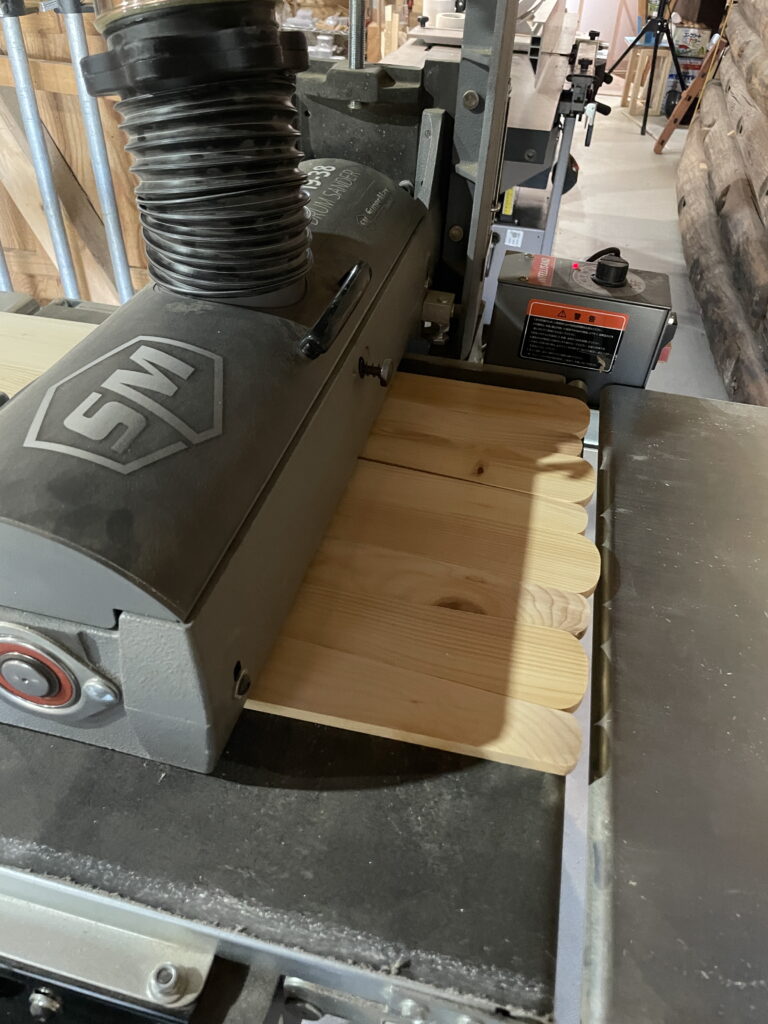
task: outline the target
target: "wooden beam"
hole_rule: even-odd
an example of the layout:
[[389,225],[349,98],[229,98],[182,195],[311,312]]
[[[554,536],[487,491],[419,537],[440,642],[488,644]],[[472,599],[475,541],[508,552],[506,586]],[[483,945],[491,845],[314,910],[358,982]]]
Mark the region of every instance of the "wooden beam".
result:
[[11,396],[34,380],[95,329],[95,325],[69,321],[53,320],[43,317],[0,312],[0,389]]
[[[119,304],[117,292],[107,269],[111,266],[104,228],[100,218],[65,160],[48,136],[53,173],[60,201],[74,231],[82,242],[79,253],[91,300]],[[6,95],[0,95],[0,179],[19,211],[27,222],[47,255],[55,264],[55,252],[39,195],[34,167],[25,134],[17,118],[13,100]]]
[[[32,80],[36,90],[77,96],[77,87],[73,68],[70,63],[46,60],[30,59],[29,63]],[[5,55],[0,55],[0,86],[14,87],[14,81],[10,65],[9,58]]]

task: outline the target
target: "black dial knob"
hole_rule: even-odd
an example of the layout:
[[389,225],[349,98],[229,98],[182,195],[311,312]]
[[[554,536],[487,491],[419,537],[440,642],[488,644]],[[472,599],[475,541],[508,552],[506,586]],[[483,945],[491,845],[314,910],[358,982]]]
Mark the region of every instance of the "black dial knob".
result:
[[417,17],[417,21],[420,27],[423,29],[425,28],[429,20],[428,16],[422,15]]
[[617,255],[610,254],[600,257],[596,264],[593,279],[599,285],[610,288],[622,287],[626,282],[629,270],[628,261]]

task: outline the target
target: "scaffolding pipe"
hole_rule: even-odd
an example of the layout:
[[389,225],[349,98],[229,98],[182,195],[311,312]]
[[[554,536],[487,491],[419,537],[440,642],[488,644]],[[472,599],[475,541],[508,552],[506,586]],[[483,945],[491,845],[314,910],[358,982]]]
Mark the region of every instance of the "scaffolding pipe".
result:
[[78,95],[95,183],[101,209],[116,288],[121,302],[126,302],[134,293],[109,163],[103,128],[96,99],[88,93],[80,64],[81,60],[89,55],[82,13],[65,11],[62,15],[64,22],[76,80]]
[[58,270],[65,298],[77,301],[80,297],[72,255],[55,186],[43,128],[36,100],[19,16],[4,16],[1,20],[6,43],[6,49],[10,64],[25,133],[30,149],[43,207],[51,236]]
[[2,245],[0,242],[0,291],[7,291],[9,292],[13,290],[8,266]]

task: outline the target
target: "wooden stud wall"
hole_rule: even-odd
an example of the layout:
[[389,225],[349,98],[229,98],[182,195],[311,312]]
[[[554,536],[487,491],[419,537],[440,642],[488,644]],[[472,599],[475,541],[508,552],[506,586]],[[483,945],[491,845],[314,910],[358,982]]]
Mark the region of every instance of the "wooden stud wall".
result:
[[[42,120],[49,136],[54,176],[59,189],[83,298],[104,302],[117,302],[96,191],[76,91],[76,84],[62,19],[53,12],[25,15],[21,20]],[[23,134],[18,123],[11,71],[0,33],[0,238],[8,261],[15,290],[29,292],[42,303],[63,294],[54,263],[50,256],[51,246]],[[128,258],[137,288],[147,282],[146,264],[133,192],[135,184],[113,99],[101,99],[99,104]],[[93,24],[93,15],[84,16],[90,52],[104,50],[103,40]]]

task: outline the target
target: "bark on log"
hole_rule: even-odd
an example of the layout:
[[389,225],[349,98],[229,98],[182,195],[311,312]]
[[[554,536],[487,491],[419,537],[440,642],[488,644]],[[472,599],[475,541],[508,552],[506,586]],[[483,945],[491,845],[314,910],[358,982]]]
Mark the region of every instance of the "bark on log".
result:
[[723,245],[715,206],[709,190],[709,176],[700,121],[696,121],[689,131],[688,141],[678,169],[678,205],[682,240],[692,286],[701,308],[703,321],[716,364],[733,400],[768,406],[768,365],[762,348],[743,311],[740,296],[734,283],[730,262]]
[[768,310],[768,236],[757,209],[738,143],[736,129],[731,126],[721,83],[713,80],[705,89],[700,108],[700,121],[712,195],[726,252],[730,258],[737,288],[741,294],[745,311],[753,326],[757,326]]
[[768,225],[768,119],[750,95],[740,71],[730,53],[726,53],[721,63],[720,74],[730,124],[735,128],[737,140],[763,223]]
[[763,41],[765,45],[768,45],[768,3],[764,0],[739,0],[739,5],[740,13],[756,33]]
[[751,96],[760,106],[764,114],[768,115],[768,51],[761,37],[749,23],[736,5],[730,11],[728,25],[728,37],[732,54],[741,71]]

